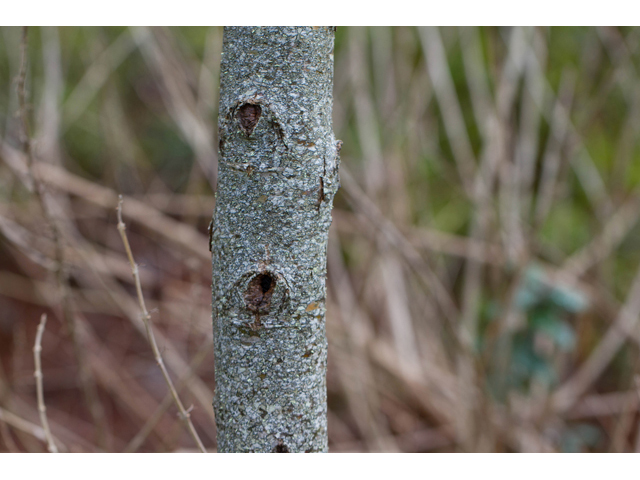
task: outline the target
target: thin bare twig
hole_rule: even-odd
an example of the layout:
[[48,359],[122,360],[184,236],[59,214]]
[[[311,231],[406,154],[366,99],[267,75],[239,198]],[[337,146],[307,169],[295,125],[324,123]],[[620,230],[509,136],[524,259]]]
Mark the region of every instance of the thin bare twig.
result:
[[49,452],[54,453],[59,453],[51,432],[46,413],[46,407],[44,402],[43,387],[43,377],[41,365],[41,352],[42,348],[41,344],[47,318],[47,314],[42,314],[39,326],[38,327],[34,346],[33,350],[34,354],[35,371],[34,374],[36,381],[37,398],[39,415],[46,439]]
[[28,434],[42,441],[47,441],[47,437],[43,428],[23,418],[0,407],[0,422],[3,422],[20,431]]
[[33,183],[35,194],[43,214],[46,224],[52,233],[55,250],[55,273],[60,298],[59,302],[62,316],[69,330],[80,375],[80,381],[85,399],[97,431],[97,438],[100,445],[106,449],[106,433],[107,429],[103,407],[98,396],[96,385],[87,366],[85,351],[76,334],[75,321],[73,314],[73,307],[69,291],[69,281],[66,269],[62,232],[50,206],[50,198],[45,199],[44,187],[39,176],[36,172],[36,157],[32,144],[31,133],[28,116],[26,81],[28,36],[28,27],[23,27],[21,42],[21,62],[17,80],[17,91],[21,129],[22,151],[27,161],[27,174]]
[[[640,452],[640,422],[639,424],[639,428],[637,429],[635,441],[634,451],[636,452]],[[636,392],[640,400],[640,375],[635,375],[634,378],[634,383],[636,388]]]
[[166,368],[155,338],[151,325],[151,316],[146,307],[139,276],[139,266],[135,263],[127,236],[125,232],[126,226],[122,219],[122,209],[123,199],[120,195],[117,210],[118,223],[117,228],[121,237],[131,266],[142,316],[146,329],[148,337],[154,356],[156,362],[160,368],[178,409],[181,418],[184,422],[190,434],[201,452],[206,453],[206,450],[196,431],[190,418],[190,413],[184,407],[180,399]]
[[[129,443],[124,450],[125,453],[132,453],[137,451],[159,422],[162,417],[173,401],[172,394],[168,393],[152,415],[148,417],[144,426]],[[209,352],[213,351],[212,343],[210,339],[206,339],[202,344],[189,366],[190,370],[187,376],[181,378],[178,383],[177,390],[181,390],[187,383],[190,377],[194,375],[197,368]]]
[[[157,210],[136,199],[125,197],[128,205],[124,215],[179,246],[199,258],[210,258],[207,246],[207,238],[192,227],[164,215]],[[95,205],[105,208],[111,208],[118,199],[114,191],[82,178],[54,165],[41,162],[34,165],[38,180],[82,198]],[[102,290],[125,317],[129,319],[136,330],[146,335],[146,328],[138,313],[137,303],[130,299],[123,287],[109,276],[104,275],[114,264],[110,259],[107,263],[101,256],[88,256],[83,253],[84,248],[77,248],[76,252],[84,257],[84,262],[92,271],[102,286]],[[1,151],[5,162],[28,187],[34,179],[28,175],[28,167],[23,153],[13,148],[6,142],[1,142]],[[170,340],[157,331],[156,338],[163,346],[166,361],[175,374],[184,377],[188,371],[188,365]],[[210,401],[214,394],[199,377],[192,377],[188,382],[188,388],[213,422],[215,417]]]

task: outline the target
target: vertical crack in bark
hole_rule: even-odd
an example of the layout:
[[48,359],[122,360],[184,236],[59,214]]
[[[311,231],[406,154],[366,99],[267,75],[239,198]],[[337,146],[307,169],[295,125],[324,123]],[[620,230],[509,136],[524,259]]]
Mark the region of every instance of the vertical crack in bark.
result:
[[316,203],[317,210],[320,211],[320,208],[325,198],[324,189],[324,182],[322,177],[320,177],[319,180],[318,197]]

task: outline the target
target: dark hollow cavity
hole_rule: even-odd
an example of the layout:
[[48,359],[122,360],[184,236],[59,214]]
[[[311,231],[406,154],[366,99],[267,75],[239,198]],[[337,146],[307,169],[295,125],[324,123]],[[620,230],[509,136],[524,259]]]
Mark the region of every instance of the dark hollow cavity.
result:
[[244,296],[245,305],[249,311],[255,314],[268,314],[271,304],[272,295],[275,288],[276,281],[274,277],[267,273],[263,274],[258,274],[250,280],[245,291]]
[[252,104],[246,103],[239,107],[238,113],[238,117],[241,127],[246,134],[247,135],[251,135],[257,124],[260,118],[261,114],[261,106]]

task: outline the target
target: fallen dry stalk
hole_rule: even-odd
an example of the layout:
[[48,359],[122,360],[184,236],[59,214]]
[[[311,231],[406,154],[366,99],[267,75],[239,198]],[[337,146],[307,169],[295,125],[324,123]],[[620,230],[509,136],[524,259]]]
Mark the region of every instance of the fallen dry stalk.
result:
[[42,314],[39,326],[38,327],[34,346],[33,350],[34,354],[35,370],[34,374],[36,381],[37,398],[39,415],[44,432],[49,452],[54,453],[58,453],[58,450],[53,438],[49,425],[46,413],[46,407],[44,402],[43,389],[43,377],[41,365],[41,352],[42,348],[41,344],[47,318],[46,314]]
[[126,226],[122,220],[122,209],[123,199],[120,195],[117,210],[118,223],[117,228],[121,237],[131,266],[142,316],[147,333],[149,342],[152,348],[155,360],[161,370],[165,380],[177,407],[181,418],[184,422],[190,434],[201,452],[206,453],[206,450],[197,433],[190,418],[190,413],[184,407],[181,401],[165,366],[154,335],[151,326],[150,314],[147,309],[143,295],[138,271],[139,271],[138,265],[135,263],[128,239],[125,232]]

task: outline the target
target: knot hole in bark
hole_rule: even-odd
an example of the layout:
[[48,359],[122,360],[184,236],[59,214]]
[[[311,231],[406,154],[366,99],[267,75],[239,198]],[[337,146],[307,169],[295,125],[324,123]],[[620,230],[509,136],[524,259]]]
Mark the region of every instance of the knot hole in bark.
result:
[[277,445],[273,448],[272,452],[275,453],[290,453],[290,449],[286,446],[282,440],[279,440]]
[[255,314],[268,314],[271,304],[272,295],[275,288],[276,281],[274,277],[267,273],[263,274],[259,274],[249,281],[247,288],[245,291],[244,298],[245,303],[248,310]]
[[240,106],[238,112],[238,119],[241,127],[247,136],[250,136],[257,124],[260,118],[261,114],[261,107],[258,105],[246,103]]

